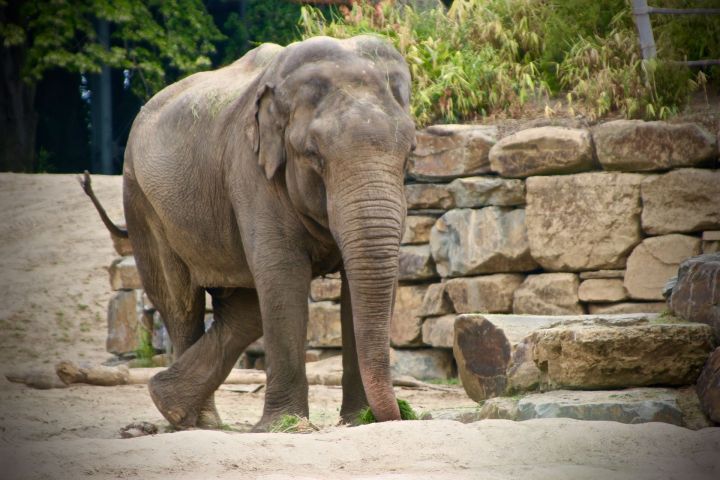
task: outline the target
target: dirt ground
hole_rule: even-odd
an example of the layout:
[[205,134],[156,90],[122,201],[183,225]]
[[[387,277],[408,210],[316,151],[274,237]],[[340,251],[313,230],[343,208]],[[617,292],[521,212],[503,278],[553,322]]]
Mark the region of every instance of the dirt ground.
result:
[[[63,389],[38,390],[6,381],[2,374],[0,384],[0,478],[12,479],[136,478],[140,479],[181,478],[343,479],[347,478],[628,479],[720,479],[720,427],[695,432],[666,424],[625,425],[609,422],[583,422],[561,419],[520,422],[489,420],[466,425],[450,421],[395,422],[351,428],[336,426],[341,397],[340,388],[313,386],[310,393],[311,421],[321,429],[313,434],[246,434],[262,412],[263,393],[241,393],[226,385],[215,397],[228,431],[165,432],[167,424],[153,405],[145,386],[94,387],[78,385]],[[0,174],[0,373],[51,369],[58,360],[100,363],[110,358],[105,351],[106,307],[111,295],[106,268],[115,256],[109,236],[73,175],[34,175]],[[396,393],[421,411],[475,406],[459,386],[452,391],[398,389]],[[120,177],[93,176],[95,190],[113,219],[122,219]],[[159,425],[161,434],[133,439],[120,439],[119,429],[134,421],[148,421]]]

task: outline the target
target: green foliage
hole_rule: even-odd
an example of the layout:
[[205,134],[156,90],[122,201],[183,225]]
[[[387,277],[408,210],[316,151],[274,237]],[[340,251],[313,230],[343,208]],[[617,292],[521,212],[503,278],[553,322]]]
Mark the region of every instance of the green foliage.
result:
[[[419,418],[418,414],[413,410],[409,403],[405,400],[397,399],[398,406],[400,410],[401,420],[418,420]],[[375,423],[376,419],[372,411],[368,406],[359,412],[357,423],[361,425]]]
[[[720,24],[714,16],[652,16],[659,61],[643,62],[628,0],[609,0],[603,3],[592,0],[455,0],[447,11],[442,5],[420,13],[407,6],[401,8],[385,3],[381,16],[372,6],[355,6],[345,17],[336,10],[327,15],[311,7],[303,7],[300,22],[303,36],[326,35],[342,38],[364,33],[377,34],[388,38],[408,60],[413,80],[412,111],[418,123],[467,121],[491,114],[518,115],[529,101],[549,103],[551,95],[568,98],[572,114],[575,109],[593,118],[616,112],[628,117],[665,118],[675,113],[686,103],[689,95],[708,81],[705,73],[692,74],[691,70],[668,61],[685,58],[720,58]],[[691,1],[656,0],[657,6],[699,6]],[[720,0],[711,0],[702,6],[719,6]],[[710,75],[720,75],[715,68]]]
[[[210,54],[215,51],[214,43],[223,38],[200,0],[125,0],[121,1],[101,0],[71,0],[67,1],[29,1],[22,4],[20,14],[24,24],[4,24],[1,31],[5,47],[26,44],[27,52],[23,75],[27,81],[36,82],[48,69],[61,68],[72,72],[98,73],[103,65],[133,71],[132,89],[140,98],[148,98],[168,83],[183,75],[211,67]],[[110,28],[110,46],[106,49],[99,41],[96,26],[98,20],[108,21]]]
[[138,362],[136,362],[136,366],[154,366],[152,361],[155,354],[155,350],[152,344],[152,332],[143,326],[138,327],[139,345],[135,352]]
[[285,45],[299,39],[300,35],[297,26],[297,20],[300,15],[300,5],[286,0],[246,0],[244,18],[233,11],[223,23],[223,31],[228,36],[222,60],[223,64],[231,63],[239,58],[250,49],[264,42],[270,42]]

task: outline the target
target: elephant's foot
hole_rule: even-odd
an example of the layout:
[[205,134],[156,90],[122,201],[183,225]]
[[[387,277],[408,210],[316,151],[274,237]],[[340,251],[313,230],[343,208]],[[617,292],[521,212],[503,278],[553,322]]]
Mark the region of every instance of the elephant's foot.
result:
[[172,376],[168,376],[164,371],[154,376],[149,383],[149,390],[151,398],[158,409],[162,414],[175,428],[182,429],[195,428],[216,429],[221,427],[222,423],[215,407],[214,400],[212,396],[200,405],[189,403],[187,394],[183,395],[178,390],[177,384]]
[[355,426],[360,424],[359,419],[361,411],[369,406],[365,403],[360,403],[356,405],[347,405],[343,404],[341,408],[340,414],[341,422],[350,425]]

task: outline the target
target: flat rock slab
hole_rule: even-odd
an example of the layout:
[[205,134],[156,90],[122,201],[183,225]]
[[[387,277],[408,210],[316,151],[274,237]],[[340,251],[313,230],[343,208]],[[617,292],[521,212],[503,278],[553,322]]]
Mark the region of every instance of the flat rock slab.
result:
[[429,181],[445,180],[458,177],[475,175],[490,172],[488,154],[490,149],[497,139],[498,133],[497,127],[491,126],[457,125],[436,125],[417,132],[417,147],[409,158],[408,175],[416,180]]
[[392,345],[398,347],[406,347],[419,345],[421,342],[421,332],[422,318],[420,314],[421,309],[427,288],[427,285],[401,285],[397,289],[393,314],[390,326],[390,340]]
[[598,159],[605,170],[642,171],[666,170],[672,168],[693,166],[718,158],[717,138],[700,125],[691,123],[673,124],[661,121],[647,122],[639,120],[616,120],[599,125],[592,130]]
[[522,178],[535,175],[568,174],[591,170],[594,164],[591,136],[589,130],[547,126],[522,130],[506,137],[497,142],[491,149],[489,155],[490,164],[493,171],[504,177],[511,178]]
[[575,391],[561,390],[538,394],[532,394],[520,399],[518,403],[518,420],[526,420],[538,418],[572,418],[580,420],[603,421],[612,421],[630,424],[653,422],[663,422],[683,427],[683,413],[679,407],[675,390],[663,388],[636,388],[616,391]]
[[139,320],[142,314],[141,300],[141,296],[137,290],[121,290],[112,297],[108,305],[108,334],[106,340],[106,348],[108,352],[119,355],[135,352],[140,346],[140,331],[141,325]]
[[455,207],[455,201],[447,184],[426,184],[419,183],[415,184],[406,184],[404,188],[407,206],[407,210],[446,210]]
[[522,283],[525,277],[521,274],[494,274],[471,277],[456,278],[448,280],[445,284],[445,292],[456,313],[511,313],[513,304],[513,295],[515,291]]
[[638,174],[604,173],[596,172],[571,175],[543,177],[532,177],[526,180],[527,195],[526,220],[527,230],[532,256],[544,269],[552,271],[575,271],[624,268],[626,259],[632,248],[642,240],[640,225],[641,204],[640,197],[640,184],[646,176]]
[[667,311],[667,304],[664,302],[621,302],[617,303],[592,303],[588,304],[588,313],[592,315],[613,314],[626,314],[647,313],[658,314]]
[[310,298],[314,301],[336,301],[340,299],[341,289],[341,279],[337,278],[320,277],[312,280],[310,286]]
[[665,174],[649,176],[642,184],[642,228],[647,234],[656,235],[712,230],[720,228],[720,170],[711,170],[691,168],[684,168],[671,171]]
[[627,294],[621,278],[597,278],[595,279],[589,279],[582,281],[578,289],[578,296],[581,301],[588,302],[618,302],[627,299]]
[[530,334],[528,341],[532,346],[532,359],[542,372],[541,384],[546,388],[596,389],[660,385],[689,385],[696,381],[708,355],[713,347],[713,331],[708,325],[685,323],[651,324],[625,326],[565,325],[536,331]]
[[678,273],[678,279],[669,299],[669,307],[675,314],[688,321],[705,323],[713,328],[717,342],[720,343],[720,253],[715,253],[694,257],[681,263]]
[[310,348],[323,347],[340,347],[342,343],[340,315],[340,305],[336,303],[328,301],[309,303],[309,315],[307,331],[307,344]]

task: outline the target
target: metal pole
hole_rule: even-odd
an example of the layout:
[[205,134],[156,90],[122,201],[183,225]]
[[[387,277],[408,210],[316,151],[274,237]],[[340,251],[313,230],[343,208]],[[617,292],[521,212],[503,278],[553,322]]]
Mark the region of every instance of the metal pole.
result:
[[650,10],[647,4],[647,0],[632,0],[633,14],[636,26],[638,30],[640,45],[642,51],[643,59],[647,60],[656,58],[656,49],[649,14]]

